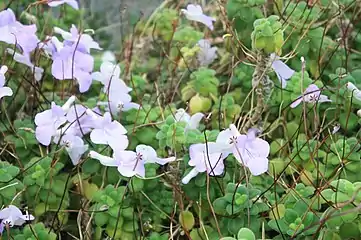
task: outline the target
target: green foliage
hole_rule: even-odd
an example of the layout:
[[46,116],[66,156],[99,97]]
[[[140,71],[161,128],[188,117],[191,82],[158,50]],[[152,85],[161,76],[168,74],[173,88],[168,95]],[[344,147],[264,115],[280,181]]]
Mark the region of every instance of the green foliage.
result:
[[21,233],[16,235],[14,238],[16,240],[26,239],[29,240],[55,240],[57,239],[57,235],[52,231],[49,231],[49,229],[45,227],[43,223],[35,223],[37,224],[32,224],[30,227],[29,225],[25,226]]
[[253,22],[254,30],[251,35],[252,43],[252,48],[255,50],[263,51],[268,54],[276,52],[280,52],[281,49],[284,42],[283,35],[282,24],[278,21],[279,17],[274,15],[267,18],[259,19]]

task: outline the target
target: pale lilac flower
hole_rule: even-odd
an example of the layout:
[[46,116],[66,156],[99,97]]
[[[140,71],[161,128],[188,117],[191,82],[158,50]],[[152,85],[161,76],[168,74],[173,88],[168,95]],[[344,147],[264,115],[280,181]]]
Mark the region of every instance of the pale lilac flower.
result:
[[157,163],[161,165],[164,165],[175,160],[175,157],[161,158],[158,157],[156,152],[152,147],[145,145],[141,144],[136,147],[136,152],[139,158],[145,162],[146,163]]
[[60,5],[65,4],[65,3],[69,5],[73,8],[77,10],[79,9],[79,6],[77,1],[75,0],[48,0],[48,6],[52,7],[56,7]]
[[92,37],[88,34],[84,33],[79,33],[79,32],[75,25],[72,25],[70,32],[68,32],[60,28],[56,27],[54,27],[54,32],[61,35],[63,37],[64,41],[64,45],[70,46],[77,45],[77,50],[82,52],[85,53],[90,53],[90,49],[93,49],[102,50],[98,43],[94,41]]
[[102,55],[102,62],[106,62],[115,63],[116,61],[116,57],[114,53],[110,51],[105,51]]
[[9,224],[10,227],[16,226],[20,226],[24,224],[26,222],[24,221],[29,221],[34,220],[34,216],[33,216],[26,211],[26,212],[25,216],[17,207],[13,205],[9,205],[8,207],[1,210],[0,213],[0,219],[1,219],[3,224]]
[[6,96],[12,96],[13,94],[13,92],[11,88],[4,86],[5,84],[6,79],[5,78],[5,73],[7,72],[8,68],[6,65],[2,65],[0,69],[0,99]]
[[91,73],[93,69],[94,61],[93,57],[87,53],[83,53],[74,49],[74,47],[69,46],[65,46],[53,55],[52,74],[56,79],[60,80],[71,79],[75,78],[78,82],[79,86],[79,91],[82,93],[88,91],[91,85],[92,81]]
[[81,137],[91,131],[95,124],[93,118],[86,112],[87,108],[79,104],[74,104],[76,105],[71,106],[68,112],[67,111],[66,119],[70,123],[63,127],[62,132],[65,132],[77,136]]
[[64,134],[66,135],[54,137],[54,143],[60,143],[61,146],[64,146],[69,156],[72,161],[73,165],[77,165],[78,164],[81,157],[88,149],[88,145],[85,145],[84,142],[81,137],[70,134]]
[[275,53],[272,53],[270,57],[272,59],[270,59],[272,63],[271,65],[277,76],[281,84],[281,88],[285,88],[287,84],[287,80],[290,79],[295,72],[294,70],[290,68],[284,63],[283,63]]
[[104,86],[103,90],[106,94],[107,93],[109,92],[111,88],[115,88],[117,92],[120,92],[129,93],[132,89],[128,87],[120,77],[121,70],[119,66],[110,62],[103,62],[100,68],[100,72],[96,72],[92,73],[92,78],[97,81],[101,82]]
[[257,137],[259,130],[252,128],[248,130],[247,135],[240,134],[235,140],[234,144],[233,153],[234,157],[239,161],[239,163],[243,165],[249,169],[252,175],[257,176],[267,171],[268,169],[268,156],[270,152],[270,146],[268,142],[264,140]]
[[121,111],[127,111],[131,109],[139,109],[140,105],[131,101],[131,97],[130,95],[126,93],[121,93],[123,94],[110,94],[108,97],[108,101],[106,102],[98,102],[98,106],[105,106],[105,110],[110,112],[113,114],[117,114]]
[[28,66],[34,75],[34,79],[37,81],[40,81],[42,77],[44,70],[43,68],[35,66],[30,60],[30,56],[28,55],[21,54],[16,52],[15,53],[13,49],[8,48],[7,51],[10,55],[12,55],[14,60],[17,62],[25,65]]
[[230,124],[229,128],[226,129],[220,132],[217,137],[216,141],[218,149],[223,152],[228,154],[235,153],[237,152],[235,150],[236,146],[237,138],[241,135],[238,130],[236,126],[234,124]]
[[218,144],[214,142],[209,142],[205,144],[194,144],[190,146],[189,151],[190,159],[188,163],[190,166],[194,167],[182,180],[182,184],[186,184],[199,173],[203,172],[207,172],[210,176],[214,176],[221,175],[224,170],[224,160],[229,154],[224,152],[220,151]]
[[346,86],[348,90],[352,92],[352,96],[356,98],[355,99],[359,100],[360,102],[361,100],[361,92],[353,83],[349,82],[345,84],[347,85]]
[[119,81],[113,81],[115,82],[112,81],[110,85],[109,91],[107,93],[108,97],[108,101],[104,102],[98,102],[99,107],[100,106],[105,106],[105,109],[113,114],[117,114],[121,111],[127,111],[131,109],[139,109],[140,105],[136,103],[132,102],[131,95],[130,95],[125,91],[127,91],[126,86],[124,87],[123,83]]
[[292,108],[294,108],[298,106],[302,101],[306,103],[327,102],[331,102],[331,101],[326,95],[322,95],[321,92],[321,90],[314,84],[310,84],[306,89],[303,94],[303,95],[298,97],[290,106]]
[[121,175],[125,177],[132,177],[136,175],[143,177],[145,176],[145,170],[144,163],[145,163],[135,152],[131,151],[121,151],[115,150],[112,158],[110,157],[105,156],[93,151],[90,151],[89,156],[92,158],[99,160],[101,164],[105,166],[116,167]]
[[75,96],[73,96],[64,104],[63,108],[57,105],[53,101],[51,104],[51,109],[43,111],[43,112],[36,114],[35,119],[36,128],[35,131],[36,138],[42,145],[48,146],[50,143],[53,136],[57,135],[57,129],[67,121],[65,115],[68,110],[71,103],[75,101]]
[[49,57],[49,55],[51,56],[55,54],[59,51],[64,47],[64,44],[61,42],[59,40],[56,36],[46,36],[44,41],[40,43],[39,43],[38,47],[43,50]]
[[10,9],[7,9],[0,12],[0,41],[10,44],[13,44],[19,46],[23,52],[24,56],[28,54],[36,48],[38,43],[40,42],[36,34],[37,29],[35,24],[31,25],[24,25],[16,20],[14,12]]
[[210,30],[213,30],[214,29],[213,24],[216,20],[215,18],[207,16],[208,15],[203,14],[203,11],[200,5],[196,5],[190,4],[187,7],[187,9],[181,9],[181,11],[186,17],[189,20],[200,22],[207,26]]
[[115,120],[113,122],[109,112],[107,112],[102,116],[97,115],[89,109],[87,109],[87,113],[93,117],[94,123],[94,128],[91,132],[90,137],[91,141],[96,144],[108,144],[113,150],[117,149],[118,150],[123,150],[127,148],[129,143],[127,135],[126,136],[127,131],[119,122]]
[[212,63],[217,56],[216,54],[217,48],[218,47],[211,47],[210,41],[208,40],[202,39],[200,40],[199,40],[197,44],[200,48],[200,49],[197,55],[197,58],[201,66],[206,66]]
[[201,120],[204,116],[204,114],[202,113],[195,113],[195,114],[191,116],[183,109],[181,108],[177,110],[174,116],[176,122],[184,122],[187,124],[185,129],[186,131],[188,130],[197,129],[199,126]]

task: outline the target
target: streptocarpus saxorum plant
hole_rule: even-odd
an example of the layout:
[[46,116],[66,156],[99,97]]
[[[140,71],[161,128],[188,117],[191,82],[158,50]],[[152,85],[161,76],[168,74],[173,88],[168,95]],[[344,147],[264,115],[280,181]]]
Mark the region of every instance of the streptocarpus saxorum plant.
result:
[[[106,14],[98,13],[99,1],[37,1],[29,5],[26,1],[19,0],[0,12],[0,43],[3,55],[0,71],[0,159],[0,198],[2,204],[0,230],[3,239],[53,239],[66,236],[75,238],[132,240],[141,239],[159,240],[180,238],[197,240],[242,239],[354,239],[360,236],[359,198],[360,144],[360,92],[361,62],[359,57],[361,40],[357,21],[358,5],[349,0],[341,0],[333,4],[322,1],[305,1],[297,3],[290,1],[236,0],[205,4],[175,5],[169,1],[162,4],[150,17],[133,15],[130,8],[122,12],[121,20],[129,20],[129,26],[135,26],[131,33],[122,31],[122,43],[109,37],[116,34],[118,3],[113,1]],[[36,223],[26,222],[24,227],[10,226],[25,216],[14,209],[25,209],[35,216]],[[107,8],[106,0],[100,6]]]

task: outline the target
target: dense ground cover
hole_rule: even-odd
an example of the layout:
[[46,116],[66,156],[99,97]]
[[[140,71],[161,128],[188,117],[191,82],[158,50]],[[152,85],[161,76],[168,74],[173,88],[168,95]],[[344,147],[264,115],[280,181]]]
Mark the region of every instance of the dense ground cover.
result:
[[0,47],[1,53],[0,84],[0,225],[1,239],[144,239],[155,240],[178,239],[209,240],[298,239],[360,239],[361,233],[361,157],[360,131],[361,117],[361,34],[361,2],[357,0],[322,1],[260,0],[195,1],[165,1],[151,14],[128,13],[127,30],[116,40],[107,19],[89,5],[73,0],[46,1],[0,1]]

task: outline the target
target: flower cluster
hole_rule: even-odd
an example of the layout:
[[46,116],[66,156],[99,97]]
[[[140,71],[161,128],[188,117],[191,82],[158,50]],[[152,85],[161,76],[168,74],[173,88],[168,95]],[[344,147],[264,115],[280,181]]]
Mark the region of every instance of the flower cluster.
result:
[[214,176],[221,175],[224,170],[224,160],[232,153],[239,163],[250,170],[251,174],[256,176],[268,171],[268,156],[270,152],[270,147],[267,141],[257,137],[259,131],[256,129],[250,129],[246,135],[240,134],[235,125],[231,124],[229,128],[220,132],[215,142],[208,142],[204,144],[195,144],[191,145],[189,150],[190,158],[189,165],[194,168],[181,180],[185,185],[200,172],[207,172],[209,175]]

